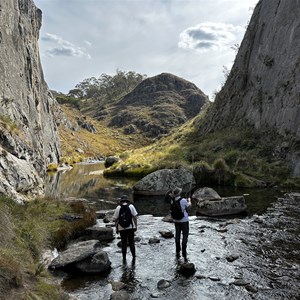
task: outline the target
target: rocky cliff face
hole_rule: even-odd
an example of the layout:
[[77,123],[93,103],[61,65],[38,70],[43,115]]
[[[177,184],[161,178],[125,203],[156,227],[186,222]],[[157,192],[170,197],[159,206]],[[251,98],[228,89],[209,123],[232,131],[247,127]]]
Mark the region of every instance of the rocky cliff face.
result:
[[37,193],[43,191],[43,179],[47,164],[51,162],[57,162],[60,155],[60,147],[54,115],[59,112],[56,102],[49,91],[44,79],[39,56],[38,40],[41,23],[42,13],[34,4],[32,0],[2,0],[0,4],[0,121],[0,192],[14,196],[19,199],[24,199],[24,194]]
[[109,118],[109,126],[119,127],[123,127],[125,132],[129,134],[140,132],[149,137],[156,137],[162,134],[168,134],[171,129],[182,124],[199,113],[204,105],[209,103],[208,97],[198,88],[194,84],[172,74],[162,73],[162,74],[143,80],[132,92],[128,94],[115,105],[108,109],[103,111],[103,116],[99,118]]
[[216,98],[214,107],[205,129],[212,130],[249,123],[259,129],[273,128],[281,135],[291,134],[300,139],[300,59],[299,51],[300,47],[300,1],[272,0],[260,0],[255,9],[232,69],[223,88]]

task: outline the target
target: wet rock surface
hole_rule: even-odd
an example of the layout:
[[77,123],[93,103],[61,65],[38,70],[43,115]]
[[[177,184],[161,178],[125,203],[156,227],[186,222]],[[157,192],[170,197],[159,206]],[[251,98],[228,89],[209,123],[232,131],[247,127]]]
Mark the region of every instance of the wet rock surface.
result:
[[[194,265],[196,274],[188,276],[182,275],[179,271],[184,262],[175,258],[175,250],[174,239],[162,239],[156,244],[148,244],[149,239],[159,235],[160,231],[174,231],[174,224],[167,222],[163,222],[161,217],[155,217],[148,215],[139,216],[139,228],[136,234],[138,238],[136,244],[137,259],[131,262],[131,255],[129,250],[127,256],[127,264],[122,264],[122,257],[121,250],[117,245],[119,239],[115,239],[102,249],[107,252],[112,264],[112,268],[108,275],[71,277],[65,278],[62,282],[63,288],[70,294],[78,299],[119,299],[117,294],[123,294],[126,299],[149,299],[153,298],[168,299],[293,299],[299,299],[300,281],[300,243],[299,234],[300,192],[283,196],[274,202],[264,214],[238,218],[228,218],[191,217],[188,247],[188,262]],[[111,284],[114,280],[126,284],[120,291],[114,292]],[[171,284],[169,288],[159,289],[157,283],[162,280]],[[225,227],[227,231],[218,231]]]

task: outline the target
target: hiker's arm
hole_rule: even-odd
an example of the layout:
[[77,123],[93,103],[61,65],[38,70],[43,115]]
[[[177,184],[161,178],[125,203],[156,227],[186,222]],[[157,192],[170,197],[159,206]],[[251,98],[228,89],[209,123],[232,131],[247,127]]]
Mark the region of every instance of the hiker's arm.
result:
[[188,207],[192,205],[190,196],[189,198],[187,198]]
[[117,235],[119,233],[118,226],[119,209],[118,207],[117,207],[114,213],[113,220],[115,224],[116,231]]
[[136,230],[137,228],[137,216],[133,216],[133,220]]

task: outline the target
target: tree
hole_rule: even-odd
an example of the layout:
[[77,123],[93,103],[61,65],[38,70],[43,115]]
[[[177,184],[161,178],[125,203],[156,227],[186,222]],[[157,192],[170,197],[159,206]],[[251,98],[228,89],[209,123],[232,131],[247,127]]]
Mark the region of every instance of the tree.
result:
[[105,105],[114,103],[120,100],[124,96],[131,91],[140,83],[147,77],[144,73],[144,75],[137,73],[133,71],[122,71],[117,69],[116,75],[112,76],[104,73],[100,75],[98,79],[94,77],[89,78],[85,79],[81,82],[75,86],[75,88],[69,91],[68,95],[77,98],[83,99],[92,98],[97,102],[97,106],[101,107]]

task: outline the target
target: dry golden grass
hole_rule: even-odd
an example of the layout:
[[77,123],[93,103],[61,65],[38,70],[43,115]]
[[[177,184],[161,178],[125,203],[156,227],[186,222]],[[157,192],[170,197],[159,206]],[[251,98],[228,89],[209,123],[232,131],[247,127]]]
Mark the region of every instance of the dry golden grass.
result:
[[[71,157],[78,158],[106,156],[122,152],[129,149],[134,149],[146,145],[147,141],[143,141],[139,136],[127,135],[118,130],[106,127],[104,124],[89,117],[85,117],[86,122],[93,124],[96,129],[96,133],[92,133],[84,129],[79,127],[79,130],[75,132],[66,128],[62,125],[59,126],[59,131],[62,147],[62,157]],[[77,124],[76,119],[82,117],[79,111],[65,105],[61,105],[64,112],[72,124]],[[75,150],[79,148],[85,152],[82,155]]]

